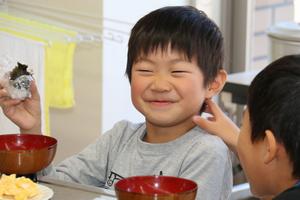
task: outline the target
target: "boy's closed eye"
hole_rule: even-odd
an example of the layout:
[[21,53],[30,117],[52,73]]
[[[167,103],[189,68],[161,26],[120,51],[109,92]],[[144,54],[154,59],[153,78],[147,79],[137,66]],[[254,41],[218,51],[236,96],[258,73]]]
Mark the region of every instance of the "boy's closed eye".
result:
[[135,71],[142,72],[154,72],[152,70],[144,69],[138,69]]
[[173,76],[178,77],[185,76],[186,74],[190,74],[191,72],[187,70],[172,70],[171,73]]
[[182,70],[173,70],[172,73],[190,73],[188,71]]
[[146,74],[146,75],[154,72],[154,70],[150,67],[142,66],[138,66],[140,67],[136,67],[135,70],[137,72],[141,74]]

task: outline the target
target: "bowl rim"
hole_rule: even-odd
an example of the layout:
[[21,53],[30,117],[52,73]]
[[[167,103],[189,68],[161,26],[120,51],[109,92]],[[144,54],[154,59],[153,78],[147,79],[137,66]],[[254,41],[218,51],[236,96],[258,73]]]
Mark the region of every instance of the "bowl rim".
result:
[[151,194],[145,194],[138,192],[130,192],[130,193],[138,195],[149,196],[149,197],[151,196],[160,197],[172,195],[179,195],[196,191],[195,195],[196,195],[198,188],[198,184],[194,181],[193,180],[181,177],[172,176],[158,175],[143,175],[141,176],[130,176],[126,178],[119,180],[114,186],[115,190],[117,191],[124,192],[128,192],[125,190],[121,189],[117,187],[116,188],[117,184],[121,181],[124,181],[129,179],[138,178],[144,178],[155,177],[153,178],[163,177],[175,179],[179,179],[190,182],[196,185],[195,186],[195,187],[189,190],[183,191],[184,192],[179,192],[167,194],[155,194],[157,193]]
[[41,134],[24,133],[12,133],[8,134],[0,134],[0,140],[2,136],[15,136],[17,137],[22,135],[23,136],[29,135],[30,136],[35,136],[47,138],[53,140],[54,142],[53,144],[45,147],[38,148],[26,149],[10,150],[4,149],[0,149],[0,152],[29,152],[27,153],[31,152],[44,149],[51,149],[56,147],[58,142],[56,138],[49,136]]

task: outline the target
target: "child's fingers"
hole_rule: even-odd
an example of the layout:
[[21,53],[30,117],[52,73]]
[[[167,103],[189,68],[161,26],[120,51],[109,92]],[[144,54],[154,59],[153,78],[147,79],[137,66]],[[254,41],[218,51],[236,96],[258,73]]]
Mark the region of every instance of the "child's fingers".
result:
[[7,90],[1,89],[0,92],[0,105],[3,109],[4,106],[6,106],[6,102],[10,100],[11,100],[11,99],[6,91]]
[[194,116],[193,117],[193,122],[202,128],[209,131],[210,130],[214,127],[213,123],[210,121],[198,115]]
[[1,104],[5,106],[17,105],[18,104],[22,101],[18,99],[5,98],[4,97],[2,101],[1,99]]
[[8,97],[9,96],[6,90],[2,88],[1,90],[0,88],[0,98]]
[[0,100],[0,105],[3,109],[13,106],[18,105],[21,101],[22,100],[12,99],[7,99],[4,98]]
[[3,86],[4,84],[3,80],[0,80],[0,90],[4,88]]
[[38,100],[40,99],[38,91],[36,84],[37,83],[33,80],[32,82],[31,80],[30,88],[31,94],[33,99]]

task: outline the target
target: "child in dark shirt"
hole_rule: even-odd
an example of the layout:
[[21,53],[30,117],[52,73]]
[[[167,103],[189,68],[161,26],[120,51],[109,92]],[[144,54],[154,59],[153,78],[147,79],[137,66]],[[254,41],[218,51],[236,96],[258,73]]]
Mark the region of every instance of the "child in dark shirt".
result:
[[221,137],[230,148],[237,153],[250,185],[252,193],[256,196],[261,197],[271,197],[275,200],[300,200],[300,95],[300,55],[289,55],[281,58],[273,62],[260,72],[253,80],[249,88],[247,107],[244,112],[241,130],[225,115],[217,105],[210,100],[206,101],[208,107],[207,111],[213,116],[205,119],[195,115],[194,122],[211,133]]

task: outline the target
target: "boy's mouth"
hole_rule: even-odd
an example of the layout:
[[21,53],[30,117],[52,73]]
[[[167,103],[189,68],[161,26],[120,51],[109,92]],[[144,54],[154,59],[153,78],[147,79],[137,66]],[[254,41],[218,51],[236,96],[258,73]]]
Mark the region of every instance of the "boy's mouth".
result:
[[151,105],[155,106],[162,107],[170,105],[174,103],[174,101],[168,100],[150,100],[152,101],[148,101]]

